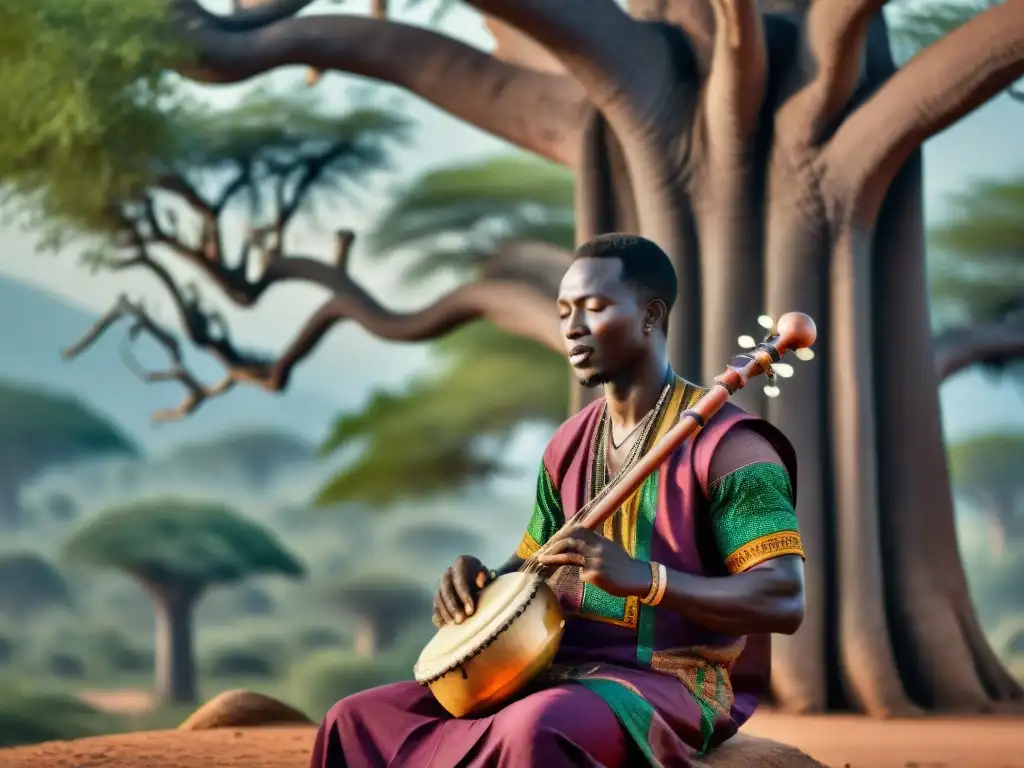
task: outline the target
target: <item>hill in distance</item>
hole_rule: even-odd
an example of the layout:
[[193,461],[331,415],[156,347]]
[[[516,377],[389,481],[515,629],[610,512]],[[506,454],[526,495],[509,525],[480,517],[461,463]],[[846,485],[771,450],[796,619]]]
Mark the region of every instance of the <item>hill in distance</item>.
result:
[[[208,402],[193,415],[177,423],[155,426],[150,421],[154,411],[177,404],[184,393],[176,383],[157,385],[143,383],[125,364],[120,350],[124,330],[112,329],[75,361],[64,361],[60,352],[76,340],[95,322],[95,316],[71,305],[45,291],[10,278],[0,277],[0,344],[0,378],[44,386],[47,390],[66,393],[83,401],[107,417],[147,449],[162,449],[187,441],[205,441],[223,433],[255,428],[286,431],[317,443],[339,408],[318,394],[296,388],[276,396],[244,385],[223,397]],[[186,359],[196,374],[214,380],[221,372],[214,362],[195,352]],[[140,344],[140,359],[163,366],[165,358],[143,352]]]

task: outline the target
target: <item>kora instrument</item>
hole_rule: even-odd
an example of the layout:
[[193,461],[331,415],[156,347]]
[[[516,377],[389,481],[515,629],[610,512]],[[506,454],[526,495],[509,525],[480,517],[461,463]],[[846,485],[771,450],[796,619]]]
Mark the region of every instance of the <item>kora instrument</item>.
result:
[[758,322],[769,331],[762,342],[756,344],[752,337],[740,337],[740,344],[749,349],[734,358],[709,391],[644,455],[622,472],[599,495],[574,515],[516,572],[501,575],[489,583],[478,596],[474,612],[461,623],[442,626],[423,649],[413,670],[416,681],[429,687],[436,700],[455,718],[490,711],[514,696],[553,662],[565,628],[565,616],[554,590],[545,582],[546,573],[536,558],[565,531],[580,526],[594,531],[611,516],[678,447],[697,433],[734,393],[759,374],[767,375],[766,395],[777,396],[776,375],[791,375],[792,369],[779,361],[789,351],[802,360],[811,360],[816,331],[814,321],[803,313],[787,313],[776,322],[763,315]]

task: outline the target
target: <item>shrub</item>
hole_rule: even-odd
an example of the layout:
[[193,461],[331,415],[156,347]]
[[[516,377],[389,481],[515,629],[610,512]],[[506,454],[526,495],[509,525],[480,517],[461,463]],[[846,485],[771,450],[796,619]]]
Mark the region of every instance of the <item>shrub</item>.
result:
[[11,688],[7,688],[0,693],[0,748],[53,740],[79,738],[113,730],[117,724],[115,718],[94,709],[79,699],[64,695],[21,691]]
[[311,655],[294,665],[289,672],[287,685],[290,695],[289,700],[315,720],[319,719],[340,699],[367,689],[411,678],[411,671],[409,667],[388,656],[369,659],[344,651],[321,651]]

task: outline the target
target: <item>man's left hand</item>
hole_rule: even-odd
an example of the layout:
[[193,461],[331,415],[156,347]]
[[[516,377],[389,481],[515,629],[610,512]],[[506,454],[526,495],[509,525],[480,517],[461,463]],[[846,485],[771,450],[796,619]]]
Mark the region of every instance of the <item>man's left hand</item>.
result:
[[624,597],[635,595],[644,596],[650,590],[652,578],[650,565],[633,559],[620,545],[592,531],[578,526],[554,537],[538,556],[538,560],[542,565],[551,567],[580,566],[580,577],[584,581],[592,584],[615,596]]

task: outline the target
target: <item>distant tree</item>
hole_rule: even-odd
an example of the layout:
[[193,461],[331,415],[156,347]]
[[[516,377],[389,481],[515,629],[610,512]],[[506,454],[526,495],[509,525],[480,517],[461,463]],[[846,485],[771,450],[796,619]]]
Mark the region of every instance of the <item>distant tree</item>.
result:
[[72,598],[68,585],[60,570],[39,554],[25,550],[0,552],[0,613],[17,620],[22,620],[52,605],[71,606]]
[[78,505],[73,497],[69,493],[57,491],[47,495],[43,502],[43,507],[48,517],[53,520],[59,523],[67,523],[76,518],[80,511]]
[[176,447],[164,457],[165,461],[194,474],[208,476],[222,476],[226,473],[240,473],[245,481],[253,485],[262,486],[271,481],[276,472],[290,465],[308,462],[315,459],[316,453],[314,446],[298,436],[277,430],[267,429],[251,429],[237,432],[199,443],[191,443]]
[[141,583],[153,601],[156,617],[156,690],[161,699],[174,702],[193,702],[197,695],[192,623],[196,604],[209,588],[234,583],[264,572],[301,578],[304,569],[271,532],[218,504],[190,503],[169,499],[141,502],[107,511],[88,523],[66,544],[66,553],[71,560],[119,570]]
[[24,483],[47,468],[78,459],[103,455],[137,455],[137,447],[123,432],[76,399],[44,391],[37,387],[11,382],[0,382],[0,530],[18,529],[23,523],[19,494]]
[[407,551],[431,555],[437,554],[454,556],[478,551],[482,544],[481,536],[465,527],[450,523],[436,522],[416,522],[402,526],[396,533],[394,541],[397,546]]
[[1024,351],[1024,174],[1010,179],[977,181],[954,198],[954,214],[931,231],[932,261],[930,276],[932,301],[939,331],[936,337],[936,362],[939,375],[943,379],[973,365],[981,365],[992,371],[1020,370]]
[[[359,444],[359,457],[330,480],[316,498],[321,505],[358,500],[379,504],[439,492],[486,478],[505,469],[499,448],[523,422],[556,422],[565,417],[570,395],[564,358],[544,346],[479,322],[454,332],[433,344],[437,364],[435,371],[408,384],[399,392],[377,392],[360,412],[340,416],[321,450],[328,455]],[[403,275],[411,284],[426,278],[493,279],[527,276],[546,292],[552,304],[574,239],[572,176],[549,162],[514,154],[427,172],[401,192],[380,217],[368,239],[373,261],[409,261]]]
[[989,525],[992,554],[999,558],[1004,555],[1009,539],[1024,549],[1024,434],[1016,433],[986,434],[957,442],[950,447],[950,460],[954,491],[985,516]]
[[404,629],[418,621],[429,623],[431,599],[430,593],[417,583],[400,577],[364,573],[340,584],[331,591],[332,596],[357,620],[354,629],[354,652],[361,656],[373,656],[393,645]]

